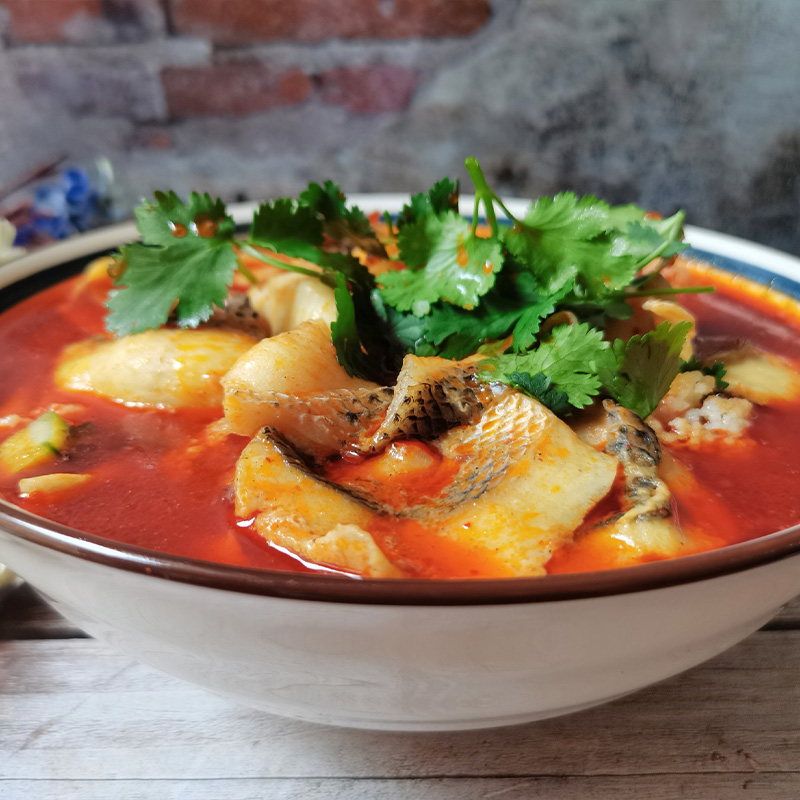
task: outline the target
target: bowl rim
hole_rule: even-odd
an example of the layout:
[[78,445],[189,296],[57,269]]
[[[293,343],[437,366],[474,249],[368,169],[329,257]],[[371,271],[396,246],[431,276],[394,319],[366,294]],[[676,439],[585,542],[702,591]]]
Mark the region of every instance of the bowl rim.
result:
[[[711,551],[611,570],[529,577],[486,579],[375,579],[329,573],[298,573],[221,564],[126,545],[107,538],[82,532],[33,514],[0,499],[0,537],[14,537],[27,543],[100,565],[162,579],[233,592],[311,601],[375,605],[485,605],[558,601],[611,596],[659,589],[723,576],[800,555],[800,525]],[[120,223],[53,244],[0,266],[0,292],[20,281],[67,262],[94,257],[137,237],[133,222]],[[776,275],[787,280],[800,295],[800,259],[765,246],[709,230],[686,225],[686,234],[695,252],[705,259],[709,256],[750,267],[763,276]],[[400,194],[351,194],[350,201],[362,207],[399,211],[408,196]],[[240,203],[228,207],[237,223],[248,221],[257,203]],[[513,214],[523,213],[530,201],[517,198],[504,201]],[[463,212],[473,208],[473,197],[461,197]]]

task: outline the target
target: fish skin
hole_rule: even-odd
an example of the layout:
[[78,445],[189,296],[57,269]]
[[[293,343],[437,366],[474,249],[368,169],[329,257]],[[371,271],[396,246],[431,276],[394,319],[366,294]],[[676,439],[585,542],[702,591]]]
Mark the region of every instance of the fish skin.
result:
[[[231,420],[234,432],[251,434],[254,421],[279,429],[286,440],[299,450],[319,462],[345,451],[354,454],[368,455],[378,453],[397,439],[416,439],[427,441],[439,437],[452,427],[475,422],[494,395],[491,389],[477,380],[471,363],[408,355],[405,360],[395,387],[336,388],[324,391],[293,392],[252,389],[229,378],[224,379],[226,416]],[[253,414],[244,411],[257,408]]]
[[[321,319],[306,321],[295,329],[260,341],[237,359],[222,380],[224,392],[223,408],[230,430],[241,435],[253,436],[262,426],[275,424],[275,402],[280,398],[320,395],[342,391],[355,392],[366,389],[379,389],[378,384],[351,377],[338,363],[335,349],[331,340],[330,327]],[[288,422],[288,416],[283,415],[283,423]]]
[[609,438],[604,451],[618,459],[623,468],[625,479],[625,498],[630,510],[638,509],[637,514],[666,516],[670,514],[670,495],[666,485],[658,478],[657,469],[661,462],[661,447],[654,430],[632,411],[609,400],[604,400],[603,407],[606,412]]
[[[543,575],[546,565],[556,548],[570,541],[589,510],[607,494],[615,479],[617,467],[614,459],[582,442],[567,425],[537,401],[511,389],[498,398],[486,411],[477,427],[453,429],[436,444],[445,456],[464,457],[472,450],[473,459],[456,478],[441,505],[429,517],[429,528],[464,544],[488,548],[515,575]],[[568,489],[569,503],[564,497]]]
[[255,531],[272,545],[289,551],[302,558],[373,577],[400,577],[402,573],[383,553],[366,529],[374,517],[374,511],[340,487],[316,475],[298,453],[273,428],[265,427],[246,446],[237,462],[234,481],[235,513],[241,519],[252,519]]
[[357,479],[340,483],[356,496],[387,514],[414,519],[421,521],[452,511],[462,504],[478,498],[500,481],[511,463],[518,459],[526,447],[524,438],[514,437],[516,418],[501,411],[501,406],[494,403],[472,423],[456,427],[438,439],[428,443],[446,459],[458,465],[450,484],[444,491],[417,504],[406,504],[399,509],[393,500],[394,486],[369,479]]
[[354,448],[363,454],[379,452],[396,439],[417,439],[425,441],[436,439],[452,427],[474,423],[493,397],[492,391],[475,377],[475,368],[468,362],[456,362],[436,357],[420,357],[409,354],[405,358],[394,390],[394,396],[387,409],[384,421],[374,433],[354,443]]
[[[448,484],[438,495],[428,496],[424,502],[397,508],[392,505],[393,488],[374,481],[353,481],[341,483],[355,495],[391,516],[414,519],[434,536],[446,537],[496,558],[509,575],[541,575],[555,548],[569,541],[587,513],[610,489],[617,473],[617,460],[581,442],[569,427],[538,402],[506,387],[493,399],[474,424],[455,427],[428,445],[458,468]],[[563,487],[569,487],[570,503],[564,502]]]
[[269,322],[254,309],[247,294],[236,291],[231,291],[226,298],[222,307],[215,307],[212,316],[201,326],[205,329],[217,328],[227,330],[237,331],[252,337],[256,342],[272,334]]
[[357,389],[344,389],[328,392],[292,395],[285,392],[270,392],[254,393],[248,398],[245,394],[247,390],[231,390],[228,398],[235,398],[243,406],[259,406],[259,419],[269,426],[280,431],[283,437],[296,449],[320,463],[326,459],[349,449],[369,430],[374,430],[380,423],[393,396],[392,388],[385,387]]
[[601,534],[624,544],[631,557],[645,555],[676,556],[687,545],[683,533],[672,518],[671,492],[657,472],[662,459],[661,447],[655,432],[634,412],[607,399],[602,403],[606,413],[609,438],[604,451],[617,458],[623,470],[625,485],[624,501],[627,508],[598,525],[592,536]]
[[[497,559],[507,575],[541,575],[555,548],[570,540],[588,512],[610,490],[617,472],[617,459],[582,442],[568,426],[537,401],[510,388],[477,385],[469,365],[437,359],[417,359],[408,365],[407,380],[395,391],[387,408],[398,407],[402,425],[392,419],[370,436],[351,442],[351,451],[359,446],[371,449],[392,438],[410,438],[411,432],[431,436],[427,444],[457,468],[453,478],[439,493],[419,503],[398,508],[391,501],[392,487],[373,481],[327,482],[315,474],[309,461],[292,449],[292,437],[265,427],[245,450],[237,466],[236,493],[237,515],[246,518],[256,512],[255,528],[267,539],[311,559],[310,540],[319,541],[337,524],[365,529],[375,514],[417,521],[434,536],[445,537]],[[363,416],[344,403],[332,424],[338,435],[348,424],[351,431],[363,424]],[[430,403],[441,420],[428,427],[418,426],[414,415]],[[323,412],[322,403],[343,395],[336,392],[316,397],[308,413]],[[332,551],[343,551],[350,534],[330,537]],[[253,505],[250,489],[254,482],[260,486],[258,501]],[[362,535],[356,535],[354,552],[361,551],[364,564]],[[563,492],[568,486],[570,502],[565,502]],[[252,460],[260,447],[261,462]],[[302,398],[291,398],[294,410]]]

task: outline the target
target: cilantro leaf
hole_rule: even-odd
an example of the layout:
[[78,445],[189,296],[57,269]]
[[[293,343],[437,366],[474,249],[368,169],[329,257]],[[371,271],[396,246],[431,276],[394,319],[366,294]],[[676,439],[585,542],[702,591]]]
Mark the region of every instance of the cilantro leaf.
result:
[[[429,217],[424,216],[419,219],[400,228],[397,239],[400,260],[408,267],[412,269],[424,267],[432,250],[432,243],[427,230]],[[429,219],[438,220],[434,216]]]
[[378,239],[368,217],[356,206],[348,207],[345,195],[337,184],[330,180],[326,180],[323,185],[311,182],[299,197],[300,205],[308,208],[322,218],[324,234],[336,241],[348,241],[363,248],[367,252],[385,256],[385,249]]
[[628,286],[638,270],[651,259],[666,252],[673,254],[681,247],[673,242],[680,234],[681,212],[668,220],[648,220],[643,210],[634,206],[613,207],[592,196],[577,197],[574,193],[569,192],[537,200],[532,204],[524,219],[508,229],[504,237],[505,246],[521,262],[528,265],[546,288],[566,275],[576,277],[584,294],[592,298],[599,298]]
[[361,374],[365,366],[364,361],[366,355],[362,349],[356,320],[355,306],[344,275],[337,272],[334,293],[337,310],[337,318],[331,324],[332,339],[335,347],[339,364],[351,375]]
[[638,269],[645,265],[655,257],[670,258],[685,249],[688,245],[682,241],[664,238],[657,227],[660,223],[667,222],[682,221],[684,217],[683,212],[679,212],[673,217],[663,220],[649,220],[630,222],[614,237],[612,248],[617,257],[625,255],[637,258]]
[[[145,200],[133,210],[144,244],[169,246],[184,238],[206,234],[205,238],[233,239],[234,225],[232,218],[228,216],[224,203],[219,199],[213,199],[207,194],[191,193],[188,203],[184,203],[173,191],[167,193],[155,192],[153,201]],[[207,229],[202,228],[204,220],[207,224]],[[213,231],[212,237],[207,235]]]
[[[288,197],[260,205],[254,216],[250,231],[250,238],[243,244],[250,255],[259,256],[247,248],[251,245],[266,247],[278,253],[296,258],[301,258],[324,268],[319,279],[333,287],[334,279],[330,271],[342,271],[351,280],[357,279],[363,283],[366,275],[370,288],[374,286],[371,276],[354,256],[344,253],[324,250],[323,224],[318,215],[307,206],[296,204]],[[301,272],[306,270],[287,264],[280,264],[282,268]]]
[[531,273],[513,274],[504,270],[498,275],[496,284],[481,300],[480,304],[471,312],[443,302],[433,304],[428,315],[420,319],[416,327],[407,322],[401,323],[399,319],[394,323],[413,333],[413,351],[418,355],[438,355],[445,358],[459,359],[475,352],[487,342],[512,336],[512,350],[517,351],[528,349],[534,342],[542,320],[554,311],[558,300],[568,292],[569,286],[562,287],[558,294],[550,295],[540,294]]
[[709,366],[704,366],[702,369],[702,373],[715,377],[716,389],[719,391],[723,391],[729,387],[729,383],[723,379],[727,371],[723,363],[718,361]]
[[600,376],[604,387],[615,400],[644,419],[653,412],[680,370],[682,362],[680,352],[692,324],[687,321],[674,324],[663,322],[654,330],[642,335],[634,335],[627,342],[616,339],[600,365]]
[[120,250],[126,266],[125,272],[114,282],[125,286],[111,295],[107,305],[111,313],[106,317],[106,327],[111,332],[121,335],[158,327],[166,323],[173,308],[179,325],[183,327],[194,327],[211,317],[214,306],[223,304],[238,261],[230,242],[188,237],[166,247],[145,245],[137,243],[124,246]]
[[380,304],[377,309],[366,283],[351,282],[343,272],[336,272],[334,294],[337,310],[337,318],[331,325],[332,340],[336,350],[339,363],[350,374],[388,385],[393,385],[401,366],[404,352],[396,335],[388,324],[387,317],[380,313]]
[[254,215],[250,230],[250,241],[255,244],[269,248],[277,252],[293,257],[299,257],[316,263],[318,259],[318,248],[323,244],[322,223],[318,215],[309,207],[295,204],[290,198],[283,198],[259,206]]
[[330,180],[326,180],[323,185],[311,182],[299,197],[300,204],[306,206],[328,222],[339,220],[345,220],[354,228],[365,234],[372,233],[368,218],[356,207],[349,209],[346,202],[346,197],[337,184]]
[[700,371],[705,375],[714,376],[717,391],[722,391],[728,387],[729,383],[724,380],[726,369],[723,363],[718,361],[713,363],[709,366],[704,365],[693,355],[687,360],[682,361],[680,369],[681,373],[692,371]]
[[401,311],[410,311],[416,316],[422,317],[430,312],[431,304],[439,300],[440,296],[436,288],[427,278],[426,273],[422,270],[416,271],[409,269],[387,271],[379,277],[381,287],[380,291],[383,301]]
[[[254,215],[248,237],[234,241],[234,225],[222,202],[194,192],[185,203],[174,192],[158,193],[135,210],[143,242],[122,247],[124,270],[108,303],[107,329],[122,334],[162,325],[174,315],[181,326],[194,326],[211,317],[214,306],[223,304],[236,267],[254,281],[246,265],[237,263],[238,251],[271,265],[315,277],[333,288],[339,316],[330,328],[340,362],[349,373],[385,383],[393,382],[405,352],[454,358],[481,351],[483,378],[514,384],[562,414],[585,405],[602,389],[642,412],[657,402],[675,367],[673,334],[658,331],[611,346],[602,339],[601,327],[609,317],[625,317],[632,312],[624,297],[641,295],[648,276],[635,277],[638,270],[654,257],[669,257],[681,249],[683,213],[655,221],[635,206],[611,206],[595,198],[566,193],[534,202],[521,222],[515,219],[488,185],[478,162],[471,158],[464,162],[476,191],[476,212],[483,205],[491,234],[477,237],[477,218],[469,223],[457,213],[458,184],[444,178],[427,192],[412,195],[397,222],[399,256],[408,268],[384,272],[377,281],[356,256],[355,248],[387,256],[365,213],[348,205],[345,196],[334,182],[311,183],[297,201],[285,198],[262,204]],[[554,312],[569,309],[583,322],[554,329],[549,340],[538,344],[541,321]],[[513,224],[502,229],[495,213],[498,203]],[[723,366],[706,367],[722,386]],[[290,261],[301,258],[316,267]]]
[[422,356],[429,356],[440,355],[440,348],[434,345],[427,337],[428,317],[418,317],[410,313],[402,313],[384,304],[378,290],[374,294],[373,301],[380,307],[382,315],[398,340],[404,352]]
[[418,219],[431,214],[439,214],[447,210],[458,210],[458,202],[459,186],[447,177],[435,183],[427,193],[419,193],[412,195],[408,204],[404,205],[398,220],[398,227],[414,222]]
[[[532,287],[528,287],[529,301],[513,328],[511,349],[515,352],[521,352],[527,350],[533,345],[540,328],[541,322],[555,311],[558,304],[574,288],[571,278],[561,286],[556,288],[548,294],[540,294],[534,299],[532,295]],[[530,280],[529,274],[523,273],[518,276],[516,287],[520,288]]]
[[453,211],[426,217],[401,229],[399,240],[401,258],[412,269],[389,271],[380,276],[383,301],[401,311],[412,311],[419,317],[429,312],[431,303],[442,300],[464,308],[474,308],[495,282],[495,273],[502,268],[503,254],[500,242],[494,238],[481,238],[474,235],[468,222]]
[[510,374],[509,379],[511,384],[525,393],[533,397],[559,415],[563,416],[569,413],[571,408],[567,393],[553,388],[551,379],[541,372],[535,374],[514,372]]
[[551,383],[548,387],[565,393],[570,406],[581,408],[589,404],[601,388],[601,381],[597,374],[597,364],[602,360],[609,346],[602,338],[602,332],[583,323],[572,325],[562,325],[552,330],[552,338],[534,350],[523,353],[506,353],[484,361],[479,366],[479,377],[487,382],[496,381],[525,387],[512,379],[512,375],[526,373],[532,377],[541,372]]
[[107,306],[110,312],[105,321],[108,331],[120,335],[158,327],[166,323],[173,309],[179,325],[192,328],[211,316],[214,306],[223,303],[237,263],[233,247],[234,224],[221,201],[193,192],[186,204],[172,191],[166,194],[158,192],[152,201],[145,201],[134,211],[144,243],[122,246],[121,253],[125,267],[124,272],[115,279],[115,285],[121,287],[110,296]]

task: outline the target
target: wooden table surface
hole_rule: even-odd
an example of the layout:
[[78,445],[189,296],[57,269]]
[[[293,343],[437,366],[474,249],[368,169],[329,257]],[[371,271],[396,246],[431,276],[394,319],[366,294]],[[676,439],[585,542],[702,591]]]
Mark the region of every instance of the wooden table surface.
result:
[[551,798],[559,800],[798,800],[800,796],[800,601],[796,601],[769,625],[723,655],[683,675],[607,705],[573,715],[511,728],[444,734],[385,733],[331,728],[275,717],[240,707],[142,666],[73,628],[23,585],[0,603],[0,799],[5,800],[107,800],[258,800],[276,798],[473,800],[479,798]]

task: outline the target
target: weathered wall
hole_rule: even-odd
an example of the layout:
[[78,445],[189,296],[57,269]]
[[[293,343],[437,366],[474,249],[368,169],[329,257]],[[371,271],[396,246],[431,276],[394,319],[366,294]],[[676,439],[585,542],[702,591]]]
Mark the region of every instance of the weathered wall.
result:
[[293,193],[308,180],[332,176],[348,190],[416,190],[444,174],[466,178],[461,165],[466,154],[480,157],[489,176],[504,193],[533,195],[570,188],[669,212],[682,205],[694,223],[736,233],[800,253],[800,2],[796,0],[95,0],[0,0],[0,183],[62,151],[77,159],[105,153],[114,159],[136,196],[158,187],[209,189],[229,199]]

